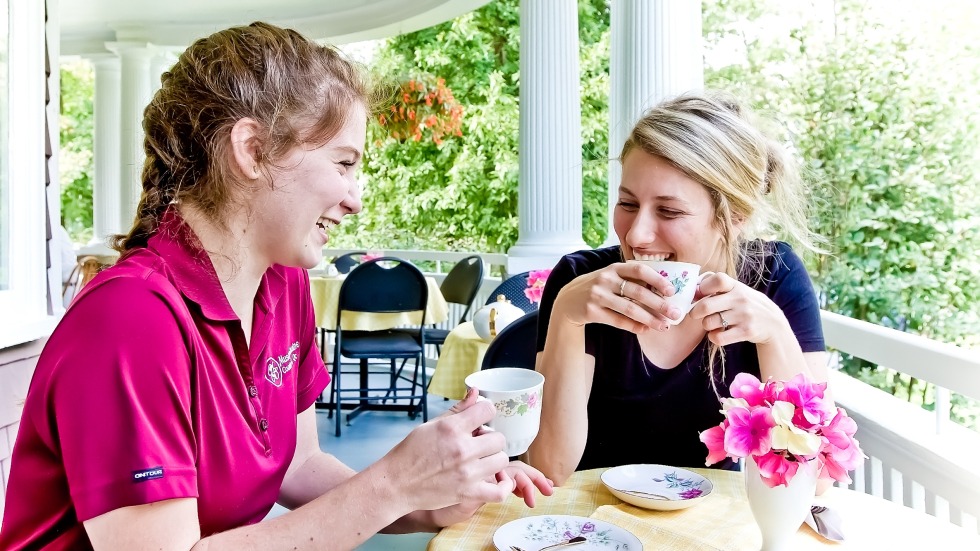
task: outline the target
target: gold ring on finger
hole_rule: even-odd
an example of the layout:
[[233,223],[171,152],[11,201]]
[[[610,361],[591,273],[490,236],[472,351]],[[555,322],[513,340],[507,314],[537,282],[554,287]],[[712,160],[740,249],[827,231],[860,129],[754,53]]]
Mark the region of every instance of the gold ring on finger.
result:
[[621,282],[621,284],[619,288],[619,296],[624,297],[625,297],[625,289],[627,282],[625,279]]

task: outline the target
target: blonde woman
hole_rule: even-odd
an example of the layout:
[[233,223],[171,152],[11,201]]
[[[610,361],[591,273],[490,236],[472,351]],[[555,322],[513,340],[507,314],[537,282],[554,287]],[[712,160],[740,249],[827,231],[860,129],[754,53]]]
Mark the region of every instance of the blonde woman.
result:
[[[721,421],[717,391],[723,393],[736,373],[749,372],[761,377],[789,378],[803,372],[820,382],[826,380],[825,350],[816,296],[803,264],[786,242],[769,240],[777,233],[804,247],[812,247],[813,237],[807,229],[801,180],[785,150],[756,127],[746,109],[720,94],[699,94],[671,99],[646,112],[630,133],[621,153],[622,179],[613,222],[620,246],[569,254],[560,261],[549,278],[540,307],[537,369],[546,377],[540,433],[528,452],[531,463],[560,485],[575,470],[638,463],[658,463],[684,467],[704,467],[707,451],[697,435]],[[675,326],[666,321],[682,314],[663,299],[675,292],[671,284],[648,265],[624,262],[631,259],[675,260],[703,266],[695,307]],[[720,468],[735,468],[729,461]]]

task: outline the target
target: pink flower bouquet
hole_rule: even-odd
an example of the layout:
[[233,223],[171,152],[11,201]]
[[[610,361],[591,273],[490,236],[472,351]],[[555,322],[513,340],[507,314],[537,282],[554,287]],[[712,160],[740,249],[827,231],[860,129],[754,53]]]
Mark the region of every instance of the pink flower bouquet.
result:
[[824,397],[826,383],[814,383],[801,374],[786,382],[769,380],[764,384],[751,374],[741,373],[736,376],[731,386],[731,398],[722,399],[722,413],[726,416],[720,425],[702,432],[699,439],[708,447],[707,466],[729,457],[734,459],[751,458],[756,463],[767,486],[788,485],[802,462],[818,460],[819,477],[849,483],[848,471],[857,467],[865,457],[854,435],[858,426],[840,407]]
[[529,272],[527,280],[527,287],[524,291],[524,293],[531,303],[540,303],[543,291],[546,281],[552,270],[550,269],[534,270]]

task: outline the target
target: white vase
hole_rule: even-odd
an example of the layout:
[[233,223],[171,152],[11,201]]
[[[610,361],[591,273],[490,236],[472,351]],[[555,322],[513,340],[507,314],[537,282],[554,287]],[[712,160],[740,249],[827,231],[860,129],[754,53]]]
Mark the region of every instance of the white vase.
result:
[[816,489],[817,477],[816,461],[802,463],[788,486],[769,487],[764,482],[755,461],[748,457],[745,461],[745,471],[746,491],[750,508],[762,535],[762,544],[761,551],[781,551],[793,549],[793,541],[797,532],[804,521],[812,505]]

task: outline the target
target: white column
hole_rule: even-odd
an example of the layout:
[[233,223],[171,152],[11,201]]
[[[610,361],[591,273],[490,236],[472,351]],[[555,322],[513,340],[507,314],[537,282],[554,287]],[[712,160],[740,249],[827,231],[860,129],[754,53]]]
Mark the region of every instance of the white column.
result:
[[553,266],[563,254],[588,247],[582,238],[582,166],[579,79],[577,0],[520,0],[520,76],[519,167],[518,210],[519,214],[519,240],[508,252],[508,273]]
[[161,47],[157,49],[150,62],[149,74],[150,80],[149,84],[150,88],[150,98],[161,86],[161,77],[163,73],[171,68],[176,63],[176,56],[168,49]]
[[91,244],[105,244],[108,235],[120,233],[125,229],[120,226],[120,144],[119,140],[120,122],[120,65],[119,58],[113,54],[91,57],[94,68],[95,83],[93,145],[94,158],[93,213],[94,230]]
[[609,143],[609,217],[606,245],[618,244],[618,239],[613,230],[613,211],[618,198],[618,189],[621,178],[621,168],[618,158],[627,136],[642,112],[666,98],[703,88],[702,17],[700,0],[611,0],[610,98],[609,105],[610,120]]
[[121,110],[119,138],[120,142],[120,225],[126,232],[132,226],[141,189],[140,179],[144,157],[142,124],[143,112],[151,97],[150,84],[150,61],[155,52],[148,44],[141,42],[115,42],[106,45],[118,54],[121,60]]

